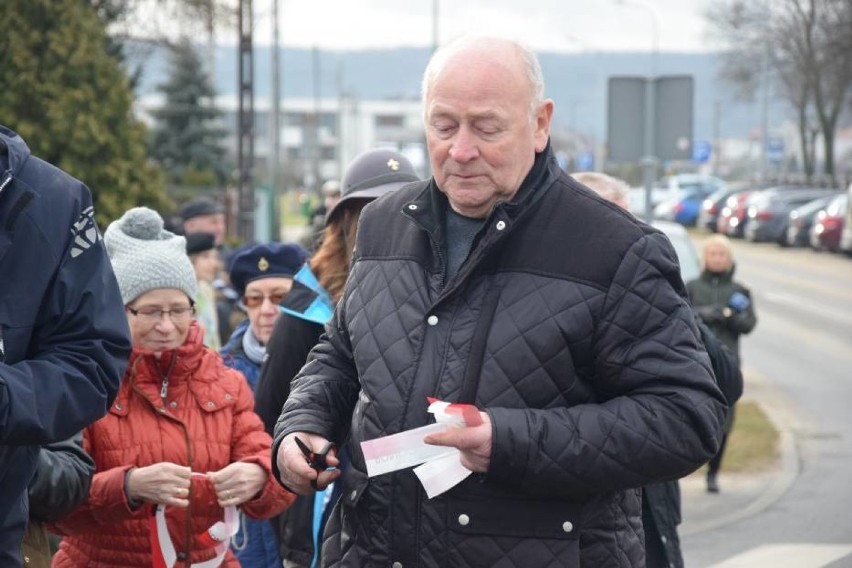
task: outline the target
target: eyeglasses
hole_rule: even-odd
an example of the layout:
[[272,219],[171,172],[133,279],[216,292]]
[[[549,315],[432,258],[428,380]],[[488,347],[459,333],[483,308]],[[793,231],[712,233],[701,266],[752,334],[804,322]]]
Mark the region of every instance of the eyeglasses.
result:
[[134,316],[147,323],[155,324],[162,320],[164,315],[168,315],[172,322],[177,323],[184,323],[195,315],[195,308],[192,304],[191,306],[181,306],[168,310],[164,310],[160,308],[152,307],[146,307],[137,310],[128,306],[125,309]]
[[286,292],[277,291],[270,294],[258,294],[244,295],[241,299],[244,306],[248,308],[253,308],[261,306],[263,304],[264,300],[268,298],[273,305],[278,305],[286,295]]

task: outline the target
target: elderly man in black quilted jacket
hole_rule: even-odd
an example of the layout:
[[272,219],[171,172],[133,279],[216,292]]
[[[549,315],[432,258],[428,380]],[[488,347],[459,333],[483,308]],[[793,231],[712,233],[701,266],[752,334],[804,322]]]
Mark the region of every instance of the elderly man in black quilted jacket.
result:
[[[534,54],[512,41],[492,38],[462,38],[435,52],[423,79],[424,118],[433,179],[408,185],[364,208],[347,289],[323,337],[296,378],[276,428],[273,455],[282,484],[304,495],[333,481],[342,484],[342,497],[334,508],[324,534],[322,565],[348,567],[645,566],[639,486],[686,475],[710,459],[719,444],[726,411],[686,299],[674,251],[664,236],[576,182],[558,168],[548,141],[553,102],[544,98],[541,70]],[[477,405],[484,423],[428,436],[426,442],[459,448],[462,464],[475,473],[442,495],[429,499],[411,468],[368,478],[360,443],[429,424],[426,397]],[[329,442],[351,449],[351,463],[344,472],[312,470],[297,445],[296,436],[317,452]],[[327,463],[338,464],[332,449]]]

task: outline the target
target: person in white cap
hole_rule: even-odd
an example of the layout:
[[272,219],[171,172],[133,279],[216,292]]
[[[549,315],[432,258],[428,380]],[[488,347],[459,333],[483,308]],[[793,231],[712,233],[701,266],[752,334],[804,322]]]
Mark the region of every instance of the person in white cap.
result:
[[[202,330],[193,317],[196,277],[186,252],[185,238],[165,230],[159,214],[142,206],[130,210],[109,226],[103,238],[114,267],[131,332],[133,351],[119,393],[106,416],[83,431],[84,448],[91,454],[97,467],[87,500],[53,528],[65,536],[52,564],[59,568],[101,565],[151,566],[155,557],[167,556],[166,538],[174,543],[175,560],[183,564],[217,559],[217,548],[201,536],[221,518],[223,508],[239,506],[248,517],[266,518],[282,511],[294,498],[270,476],[270,438],[253,410],[252,392],[241,374],[225,367],[219,355],[202,344]],[[165,534],[149,527],[155,511],[168,529]],[[236,567],[240,564],[229,551],[224,551],[221,566]]]

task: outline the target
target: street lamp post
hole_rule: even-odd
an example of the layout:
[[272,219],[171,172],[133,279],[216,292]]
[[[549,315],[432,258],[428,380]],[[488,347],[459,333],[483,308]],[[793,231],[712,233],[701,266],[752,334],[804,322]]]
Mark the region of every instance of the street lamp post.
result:
[[644,155],[642,159],[643,171],[643,183],[645,190],[645,213],[646,217],[649,222],[653,219],[652,204],[652,191],[656,176],[657,157],[655,155],[655,133],[656,116],[655,101],[656,95],[655,91],[659,48],[659,24],[656,11],[649,5],[631,0],[614,0],[617,4],[641,9],[650,14],[652,26],[652,49],[650,63],[650,72],[645,79],[645,87],[644,140],[643,145]]

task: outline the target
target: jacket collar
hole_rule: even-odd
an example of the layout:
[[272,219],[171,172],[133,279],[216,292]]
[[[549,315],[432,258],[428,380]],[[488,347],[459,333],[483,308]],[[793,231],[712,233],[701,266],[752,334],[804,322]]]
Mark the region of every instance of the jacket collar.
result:
[[[558,175],[558,166],[553,155],[549,139],[546,148],[541,152],[536,154],[533,165],[523,181],[519,189],[510,201],[497,203],[486,218],[486,223],[496,215],[503,214],[514,221],[546,192]],[[446,209],[449,205],[447,197],[438,187],[433,176],[424,189],[415,198],[404,205],[402,212],[415,220],[420,226],[424,228],[437,243],[443,243],[445,237],[444,220]]]
[[224,371],[224,366],[220,357],[207,350],[203,343],[203,334],[197,322],[193,321],[187,339],[183,345],[174,350],[163,352],[158,360],[150,350],[133,349],[128,367],[118,395],[110,410],[114,414],[122,416],[127,414],[129,400],[135,390],[141,391],[146,399],[156,408],[160,408],[159,390],[162,384],[163,376],[170,365],[169,378],[169,392],[174,394],[187,389],[191,392],[198,406],[207,412],[214,412],[237,401],[237,394],[224,386],[219,379]]

